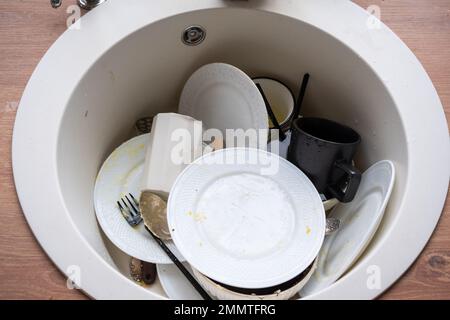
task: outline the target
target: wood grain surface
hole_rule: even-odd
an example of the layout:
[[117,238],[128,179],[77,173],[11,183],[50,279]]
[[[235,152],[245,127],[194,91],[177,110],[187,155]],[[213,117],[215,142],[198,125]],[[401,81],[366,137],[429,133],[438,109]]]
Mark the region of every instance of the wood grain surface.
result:
[[[65,9],[76,1],[66,0],[63,6],[57,10],[51,8],[48,0],[28,0],[14,1],[0,0],[0,215],[0,299],[87,299],[84,294],[76,290],[67,290],[65,277],[59,272],[37,243],[23,216],[14,187],[11,164],[11,139],[16,110],[24,88],[33,70],[48,48],[66,28],[66,20],[68,16]],[[447,119],[450,119],[450,0],[356,0],[355,2],[365,8],[375,4],[381,8],[381,20],[397,33],[418,57],[431,77],[444,105]],[[450,201],[447,201],[439,225],[427,246],[413,266],[406,272],[404,276],[380,298],[385,299],[450,299]]]

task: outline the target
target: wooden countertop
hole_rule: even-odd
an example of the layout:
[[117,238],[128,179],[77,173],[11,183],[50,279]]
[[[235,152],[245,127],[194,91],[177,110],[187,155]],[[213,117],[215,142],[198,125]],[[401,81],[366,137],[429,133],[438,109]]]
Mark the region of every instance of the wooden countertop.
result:
[[[49,1],[35,0],[23,0],[21,1],[0,1],[0,191],[0,299],[87,299],[84,294],[76,290],[67,290],[65,278],[52,263],[37,243],[23,216],[16,194],[13,180],[11,164],[11,139],[16,110],[24,88],[34,68],[49,47],[65,29],[67,14],[65,8],[76,1],[66,0],[63,6],[57,10],[50,8]],[[397,33],[421,61],[434,83],[445,108],[447,119],[450,119],[450,0],[356,0],[355,2],[365,8],[372,4],[381,7],[381,20]],[[427,246],[413,266],[406,272],[404,276],[380,298],[385,299],[450,299],[450,201],[447,201],[439,225]]]

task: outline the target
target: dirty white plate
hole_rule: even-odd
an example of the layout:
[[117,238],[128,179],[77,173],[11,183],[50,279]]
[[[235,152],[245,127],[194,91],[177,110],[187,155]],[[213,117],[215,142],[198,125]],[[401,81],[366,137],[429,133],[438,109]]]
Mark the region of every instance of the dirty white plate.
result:
[[321,199],[310,180],[295,166],[277,155],[256,149],[230,148],[208,154],[196,160],[179,175],[172,188],[168,202],[168,222],[172,237],[177,247],[192,267],[215,281],[235,287],[256,289],[269,287],[288,281],[303,272],[315,259],[323,242],[325,229],[325,214]]
[[[97,219],[101,227],[109,239],[120,249],[131,256],[141,260],[154,263],[167,264],[172,262],[165,252],[161,249],[151,236],[145,229],[143,223],[134,228],[129,225],[123,217],[117,205],[117,201],[129,193],[132,193],[137,200],[140,196],[145,154],[150,135],[146,134],[134,138],[126,142],[117,148],[107,159],[100,170],[96,181],[94,193],[94,202]],[[177,250],[172,241],[166,243],[179,259],[184,260]]]
[[253,81],[241,70],[231,65],[222,63],[212,63],[204,66],[197,70],[188,80],[182,92],[179,105],[179,112],[202,121],[205,129],[210,129],[212,128],[220,130],[225,138],[226,129],[263,129],[268,130],[269,121],[264,101],[258,89]]
[[[161,285],[168,297],[172,300],[204,300],[188,280],[174,264],[157,264],[157,272]],[[183,264],[188,270],[192,275],[192,271],[189,264],[185,262]]]
[[329,217],[336,218],[341,221],[339,230],[331,235],[326,237],[318,258],[318,267],[310,280],[300,293],[303,297],[319,291],[327,287],[339,279],[357,260],[370,242],[378,227],[381,221],[390,196],[392,191],[395,178],[395,169],[392,162],[385,160],[377,163],[370,167],[367,171],[363,173],[361,183],[357,193],[353,201],[346,204],[340,203],[334,208]]

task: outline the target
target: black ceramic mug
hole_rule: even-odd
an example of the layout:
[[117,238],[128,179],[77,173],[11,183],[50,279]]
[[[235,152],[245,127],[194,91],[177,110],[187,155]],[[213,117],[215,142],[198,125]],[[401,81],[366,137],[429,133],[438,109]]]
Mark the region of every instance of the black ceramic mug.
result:
[[329,120],[318,118],[300,118],[293,121],[292,126],[292,137],[288,152],[288,160],[294,164],[304,172],[314,184],[319,193],[323,193],[328,198],[335,198],[344,203],[352,201],[358,189],[361,179],[361,174],[352,164],[353,158],[361,141],[360,135],[351,128]]

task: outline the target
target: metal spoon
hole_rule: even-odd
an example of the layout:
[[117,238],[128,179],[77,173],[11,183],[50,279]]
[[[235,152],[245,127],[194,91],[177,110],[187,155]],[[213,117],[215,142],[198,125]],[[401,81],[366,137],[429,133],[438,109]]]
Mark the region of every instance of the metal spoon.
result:
[[139,204],[140,208],[141,216],[144,221],[144,223],[150,231],[160,239],[166,241],[171,239],[171,237],[167,221],[167,204],[162,198],[155,194],[149,191],[143,191],[141,194]]
[[163,240],[170,240],[171,238],[167,221],[167,204],[161,197],[149,191],[142,191],[139,203],[140,212],[147,230],[153,238],[193,286],[202,297],[206,300],[212,300],[208,294],[166,245]]

